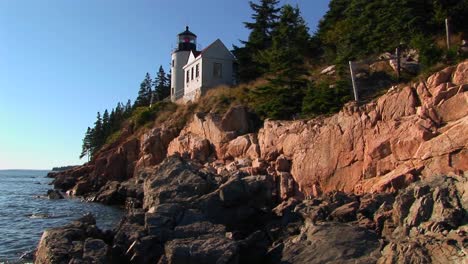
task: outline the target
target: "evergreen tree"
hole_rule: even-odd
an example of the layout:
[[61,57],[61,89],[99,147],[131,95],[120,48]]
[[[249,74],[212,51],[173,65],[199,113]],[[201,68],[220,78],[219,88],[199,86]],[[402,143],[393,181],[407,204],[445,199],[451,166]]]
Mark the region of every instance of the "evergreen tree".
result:
[[252,91],[252,98],[255,103],[257,112],[264,117],[279,119],[288,119],[301,111],[302,105],[302,100],[307,82],[305,78],[307,72],[304,59],[309,50],[310,37],[308,33],[308,29],[302,17],[298,8],[294,8],[289,5],[285,5],[281,10],[281,14],[278,25],[273,34],[271,47],[261,52],[259,57],[264,65],[268,65],[269,71],[269,84]]
[[331,63],[343,63],[353,59],[367,58],[368,56],[394,50],[401,43],[410,44],[414,38],[426,37],[424,41],[434,43],[433,37],[445,35],[444,18],[450,18],[453,32],[468,32],[468,26],[465,17],[468,10],[468,0],[376,0],[372,1],[360,0],[330,0],[329,10],[319,24],[317,36],[321,42],[325,57]]
[[94,124],[95,125],[93,131],[93,136],[91,141],[92,143],[93,155],[96,150],[100,149],[100,148],[104,143],[105,138],[104,137],[103,125],[101,116],[100,112],[97,112],[97,116],[96,120]]
[[304,84],[304,76],[307,72],[305,67],[304,60],[309,51],[310,37],[307,26],[304,20],[301,16],[298,7],[294,8],[290,5],[285,5],[281,10],[281,16],[279,20],[278,25],[273,34],[271,47],[259,53],[259,60],[262,64],[267,65],[270,73],[276,77],[273,80],[289,86],[292,88]]
[[131,100],[129,98],[125,106],[124,111],[125,116],[129,116],[131,113],[132,108],[131,104]]
[[109,136],[112,130],[110,124],[110,118],[108,110],[106,109],[102,117],[103,135],[103,142],[105,143],[106,138]]
[[157,74],[153,83],[154,85],[154,100],[156,101],[160,101],[164,99],[170,95],[170,82],[162,66],[160,66]]
[[88,127],[84,137],[82,147],[82,151],[79,157],[81,159],[86,156],[88,156],[88,161],[90,157],[92,152],[92,142],[93,132],[91,128],[89,127]]
[[116,121],[115,115],[115,111],[116,110],[112,109],[110,114],[109,117],[109,122],[110,134],[111,134],[116,130],[117,130],[118,125]]
[[267,71],[267,65],[262,64],[262,62],[258,60],[258,56],[259,52],[270,47],[272,43],[272,33],[275,29],[278,17],[279,8],[277,8],[278,0],[261,0],[259,5],[252,2],[249,2],[251,8],[254,12],[252,16],[253,22],[245,22],[244,24],[247,29],[251,30],[247,41],[243,41],[244,47],[233,46],[233,53],[237,58],[239,65],[239,77],[242,82],[253,80],[259,77]]
[[253,22],[244,22],[246,28],[251,30],[248,40],[245,44],[250,48],[259,51],[263,49],[267,48],[271,45],[272,37],[272,33],[275,29],[278,17],[278,13],[280,9],[276,7],[279,2],[278,0],[261,0],[259,5],[252,2],[249,2],[251,9],[255,12],[252,16]]
[[144,79],[140,85],[140,90],[139,90],[137,99],[136,99],[134,107],[147,106],[149,106],[152,94],[152,81],[151,77],[149,73],[146,73],[145,79]]

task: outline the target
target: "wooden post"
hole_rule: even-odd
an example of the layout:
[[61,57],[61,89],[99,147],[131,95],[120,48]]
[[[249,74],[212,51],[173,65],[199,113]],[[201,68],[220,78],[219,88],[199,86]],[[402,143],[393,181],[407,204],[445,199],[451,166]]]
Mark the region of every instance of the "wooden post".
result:
[[356,102],[359,103],[358,93],[356,84],[355,79],[353,67],[353,62],[351,61],[349,61],[350,73],[352,82],[354,97]]
[[450,31],[449,19],[447,18],[445,19],[446,35],[447,48],[449,51],[450,47],[450,41],[451,43],[450,38],[451,38]]
[[150,104],[149,107],[151,108],[153,103],[154,97],[154,93],[152,92],[150,100]]
[[397,67],[397,80],[400,81],[401,68],[400,51],[400,47],[397,47],[395,52]]

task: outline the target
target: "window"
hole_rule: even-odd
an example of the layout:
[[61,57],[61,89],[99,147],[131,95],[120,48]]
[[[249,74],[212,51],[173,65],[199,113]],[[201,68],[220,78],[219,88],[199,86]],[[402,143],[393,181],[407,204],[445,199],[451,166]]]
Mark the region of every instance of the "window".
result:
[[222,64],[220,63],[214,63],[213,72],[213,77],[217,78],[221,78],[222,76]]
[[175,65],[175,63],[173,59],[172,61],[172,67],[176,66]]
[[195,79],[194,78],[194,67],[192,67],[191,70],[191,80]]
[[199,64],[197,64],[196,67],[196,78],[200,77],[199,76]]
[[189,73],[190,75],[189,70],[187,70],[186,73],[186,83],[190,82],[189,81]]

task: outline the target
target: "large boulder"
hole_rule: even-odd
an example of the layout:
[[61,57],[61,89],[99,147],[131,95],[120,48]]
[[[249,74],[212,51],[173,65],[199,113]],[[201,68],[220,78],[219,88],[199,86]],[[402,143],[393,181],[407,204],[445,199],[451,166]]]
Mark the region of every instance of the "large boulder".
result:
[[170,142],[177,136],[179,131],[174,128],[168,128],[163,126],[161,127],[157,127],[143,134],[140,138],[140,149],[139,158],[135,166],[135,173],[137,173],[144,167],[157,165],[165,159],[167,155],[167,149]]
[[171,156],[161,163],[158,168],[150,172],[146,177],[143,188],[145,194],[143,207],[149,209],[150,207],[165,203],[182,203],[192,201],[212,191],[216,188],[216,181],[212,175],[202,172],[196,168],[185,162],[179,157],[175,156]]
[[211,263],[224,264],[234,264],[238,263],[238,251],[237,244],[233,241],[224,237],[219,236],[217,237],[203,237],[184,239],[176,239],[171,241],[165,245],[165,254],[163,258],[159,263],[176,264],[194,263],[207,264]]
[[40,264],[67,263],[108,263],[109,245],[103,240],[107,237],[96,226],[95,218],[91,215],[87,215],[66,226],[46,230],[43,234],[39,243],[36,253],[35,263]]
[[375,263],[380,256],[380,243],[377,235],[367,229],[340,223],[329,223],[318,225],[314,225],[307,221],[300,234],[287,240],[281,245],[282,253],[280,259],[273,259],[273,263],[306,263],[310,264],[317,263]]
[[[184,127],[179,136],[170,143],[168,147],[168,156],[177,153],[181,155],[205,161],[213,154],[218,158],[224,158],[226,155],[226,148],[229,142],[239,136],[247,133],[253,130],[254,125],[246,108],[241,106],[231,108],[222,116],[215,114],[196,113],[188,124]],[[252,155],[254,155],[255,150],[252,150]],[[214,151],[210,150],[212,146]]]

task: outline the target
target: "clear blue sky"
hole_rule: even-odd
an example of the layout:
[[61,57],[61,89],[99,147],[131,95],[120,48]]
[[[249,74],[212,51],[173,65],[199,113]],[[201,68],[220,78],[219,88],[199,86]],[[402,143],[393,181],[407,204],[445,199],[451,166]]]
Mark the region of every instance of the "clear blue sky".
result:
[[[95,120],[96,112],[115,107],[116,103],[135,99],[140,83],[147,71],[154,75],[160,64],[168,71],[171,50],[175,45],[176,35],[185,29],[186,24],[198,37],[198,42],[203,48],[219,37],[230,48],[249,35],[241,22],[250,21],[251,11],[247,0],[87,0],[0,0],[0,169],[48,169],[54,166],[81,164],[85,160],[79,160],[83,135],[87,127],[92,125]],[[313,33],[319,20],[327,10],[329,0],[283,0],[282,3],[297,4]]]

